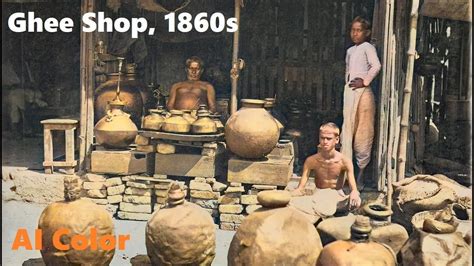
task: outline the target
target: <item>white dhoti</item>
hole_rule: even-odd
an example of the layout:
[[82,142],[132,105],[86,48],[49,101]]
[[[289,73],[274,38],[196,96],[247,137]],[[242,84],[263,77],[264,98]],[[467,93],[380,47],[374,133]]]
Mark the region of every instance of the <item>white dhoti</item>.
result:
[[341,134],[341,142],[342,146],[341,151],[345,157],[352,159],[354,153],[358,167],[361,168],[365,168],[370,161],[372,147],[374,136],[375,104],[374,96],[370,87],[359,88],[354,90],[346,83],[344,90],[343,117],[344,118]]
[[290,201],[289,206],[294,208],[302,212],[305,216],[312,224],[316,223],[320,219],[329,217],[334,215],[337,210],[347,209],[349,201],[348,202],[349,196],[344,194],[341,190],[337,190],[329,188],[325,189],[320,189],[316,188],[313,195],[292,197]]

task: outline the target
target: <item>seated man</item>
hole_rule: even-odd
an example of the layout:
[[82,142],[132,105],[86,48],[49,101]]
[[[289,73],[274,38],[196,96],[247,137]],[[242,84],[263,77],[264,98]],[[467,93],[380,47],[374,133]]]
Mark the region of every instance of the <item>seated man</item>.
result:
[[[339,128],[333,123],[326,123],[320,126],[318,153],[311,156],[306,159],[303,167],[303,173],[298,186],[292,193],[292,198],[289,205],[303,212],[312,223],[316,223],[321,218],[325,218],[334,215],[336,211],[343,208],[352,209],[360,206],[361,202],[360,194],[357,188],[355,180],[352,162],[334,148],[339,141]],[[314,171],[316,188],[313,195],[309,196],[303,196],[304,188],[308,180],[310,171]],[[344,176],[347,171],[348,180],[351,191],[350,195],[345,195],[342,190],[344,183]]]
[[210,83],[200,80],[201,75],[203,72],[203,61],[198,57],[194,56],[186,60],[186,66],[187,80],[173,84],[171,89],[167,106],[168,110],[178,109],[179,110],[197,110],[200,104],[206,104],[210,112],[216,112],[215,93],[214,87]]

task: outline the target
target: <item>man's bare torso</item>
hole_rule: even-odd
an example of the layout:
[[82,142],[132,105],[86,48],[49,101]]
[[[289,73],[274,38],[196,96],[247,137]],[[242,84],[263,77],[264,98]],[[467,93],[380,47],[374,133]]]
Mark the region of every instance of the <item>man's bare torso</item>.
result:
[[308,158],[309,162],[309,169],[314,172],[315,177],[315,181],[316,187],[322,189],[327,188],[338,189],[342,189],[344,180],[344,174],[346,170],[344,163],[342,154],[338,153],[335,157],[329,160],[324,159],[320,154],[316,154]]
[[197,110],[200,104],[204,104],[208,105],[208,100],[207,89],[210,84],[206,82],[202,81],[183,81],[185,82],[180,82],[176,84],[176,101],[173,107],[180,110]]

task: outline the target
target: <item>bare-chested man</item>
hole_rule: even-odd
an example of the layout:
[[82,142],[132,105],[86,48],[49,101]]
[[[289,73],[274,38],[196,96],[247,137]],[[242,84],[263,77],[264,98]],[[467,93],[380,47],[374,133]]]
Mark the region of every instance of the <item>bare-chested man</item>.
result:
[[170,110],[176,109],[179,110],[197,110],[200,104],[206,104],[211,112],[216,112],[215,95],[215,91],[213,86],[209,82],[201,81],[200,78],[203,72],[203,61],[198,57],[194,56],[186,60],[186,65],[187,81],[184,81],[173,84],[171,89],[167,107]]
[[[338,209],[344,208],[348,208],[352,209],[360,206],[361,202],[360,194],[357,188],[354,173],[352,162],[335,149],[336,145],[339,141],[339,128],[333,123],[326,123],[320,126],[318,153],[311,156],[306,159],[304,164],[302,177],[297,188],[292,193],[292,197],[290,205],[306,214],[310,221],[314,223],[323,218],[334,215]],[[316,188],[314,194],[309,196],[303,196],[304,189],[309,177],[310,171],[314,171]],[[342,189],[344,184],[344,175],[346,171],[351,191],[349,195],[345,195]]]

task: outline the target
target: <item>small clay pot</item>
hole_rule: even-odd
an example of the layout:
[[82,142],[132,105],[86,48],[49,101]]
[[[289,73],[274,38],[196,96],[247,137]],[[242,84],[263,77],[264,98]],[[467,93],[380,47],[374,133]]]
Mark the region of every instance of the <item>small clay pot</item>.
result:
[[162,126],[162,131],[168,132],[179,133],[187,133],[191,130],[191,125],[188,120],[186,120],[183,116],[183,111],[177,110],[171,110],[170,112],[171,116],[165,120]]
[[204,112],[199,113],[198,111],[198,119],[192,124],[191,128],[191,132],[195,134],[212,134],[216,132],[217,132],[217,127],[215,121],[210,118],[210,114],[205,112]]
[[145,116],[143,120],[142,127],[143,129],[154,130],[158,131],[161,129],[163,122],[164,124],[165,118],[161,115],[163,111],[164,110],[156,109],[149,109],[150,115]]

